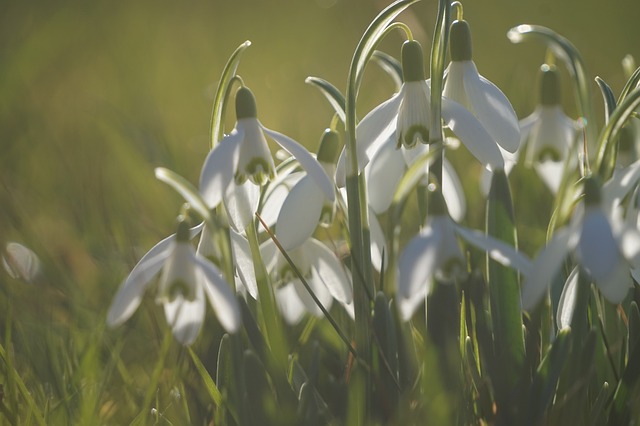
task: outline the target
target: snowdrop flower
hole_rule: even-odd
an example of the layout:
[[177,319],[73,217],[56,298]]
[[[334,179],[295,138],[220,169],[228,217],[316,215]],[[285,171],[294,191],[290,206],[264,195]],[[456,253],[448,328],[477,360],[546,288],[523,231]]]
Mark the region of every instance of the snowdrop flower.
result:
[[443,93],[444,97],[464,105],[479,121],[483,129],[490,134],[493,140],[506,151],[513,153],[519,148],[520,134],[517,117],[507,97],[491,82],[479,74],[475,64],[472,59],[472,48],[470,31],[468,23],[463,20],[456,20],[451,24],[450,35],[450,44],[451,62],[447,70]]
[[334,200],[334,189],[332,181],[314,157],[300,144],[288,137],[263,126],[257,118],[257,110],[254,96],[248,88],[242,87],[236,92],[236,114],[237,120],[235,128],[208,154],[201,172],[200,181],[200,190],[204,199],[212,209],[224,199],[233,227],[242,232],[252,219],[259,203],[259,187],[275,177],[275,166],[266,141],[265,134],[277,142],[281,147],[293,155],[307,173],[316,183],[329,200]]
[[557,192],[561,181],[566,158],[579,130],[578,123],[565,115],[560,104],[560,91],[557,73],[554,68],[545,64],[541,68],[540,73],[541,77],[540,82],[541,95],[539,104],[532,114],[520,121],[522,141],[526,146],[525,159],[525,166],[535,168],[539,176],[553,193]]
[[[276,235],[279,241],[286,250],[290,250],[299,246],[309,239],[319,223],[323,225],[329,225],[332,221],[335,210],[334,199],[329,199],[315,180],[308,173],[294,185],[280,207],[276,225]],[[339,146],[338,134],[334,131],[327,129],[322,136],[318,153],[317,159],[329,177],[335,174],[335,163],[337,158]]]
[[[430,109],[430,87],[425,77],[422,47],[417,41],[406,41],[402,48],[403,82],[400,91],[368,113],[359,123],[356,130],[357,159],[360,172],[389,137],[393,137],[397,148],[403,147],[407,149],[413,148],[418,142],[429,143]],[[493,139],[477,118],[461,105],[444,97],[442,101],[442,116],[445,123],[456,135],[482,164],[502,168],[505,163]],[[345,151],[344,149],[337,164],[336,183],[341,187],[345,185],[346,179]]]
[[[418,306],[424,301],[430,290],[434,279],[443,282],[451,282],[466,276],[466,260],[462,253],[458,240],[459,236],[467,242],[487,252],[495,260],[505,265],[513,267],[524,273],[531,273],[531,261],[512,247],[503,242],[479,232],[470,230],[455,223],[447,213],[441,199],[438,205],[434,205],[434,209],[420,233],[407,244],[400,256],[398,267],[398,295],[397,302],[402,320],[406,321],[410,319]],[[433,203],[438,203],[436,196]]]
[[118,291],[107,315],[107,325],[114,328],[126,321],[135,311],[139,305],[144,292],[157,274],[161,272],[157,287],[156,302],[163,305],[166,318],[175,338],[184,345],[191,345],[199,333],[205,314],[205,294],[223,328],[230,333],[236,332],[240,326],[240,311],[233,292],[216,267],[201,255],[196,253],[190,242],[194,231],[189,229],[186,220],[180,220],[177,233],[166,238],[154,246],[136,265]]
[[[324,308],[328,310],[332,305],[334,299],[341,303],[348,311],[353,299],[351,283],[340,261],[333,252],[318,240],[311,238],[298,247],[288,252],[296,267],[302,274],[313,292]],[[295,324],[300,321],[304,313],[308,312],[317,317],[323,316],[323,312],[313,299],[298,276],[288,263],[272,240],[267,240],[261,247],[261,253],[267,270],[271,276],[274,284],[278,287],[275,292],[277,303],[286,321],[290,324]]]
[[607,205],[614,198],[604,197],[605,192],[615,192],[616,182],[611,182],[602,190],[594,177],[587,177],[584,183],[584,206],[578,205],[569,226],[558,229],[552,238],[539,253],[533,263],[533,273],[525,278],[522,299],[524,309],[530,309],[536,305],[542,297],[551,280],[559,270],[566,256],[573,251],[577,261],[588,274],[604,296],[612,303],[619,303],[625,298],[631,285],[630,266],[640,264],[640,233],[636,227],[625,225],[616,206]]
[[8,242],[2,255],[2,264],[6,272],[14,279],[18,279],[28,283],[34,283],[41,271],[41,263],[39,257],[30,249],[16,242]]

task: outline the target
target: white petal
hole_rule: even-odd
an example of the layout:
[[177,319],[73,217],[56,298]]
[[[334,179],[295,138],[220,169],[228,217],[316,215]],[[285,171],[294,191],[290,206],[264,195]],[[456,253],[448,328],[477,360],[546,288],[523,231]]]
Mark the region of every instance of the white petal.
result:
[[425,295],[430,287],[432,278],[438,267],[438,253],[442,236],[431,227],[427,225],[420,234],[412,239],[404,249],[399,259],[398,266],[398,303],[404,303],[403,299],[412,299],[416,294]]
[[182,344],[186,346],[191,345],[197,337],[204,321],[205,309],[204,295],[200,286],[197,286],[197,291],[195,299],[190,301],[185,299],[180,294],[172,301],[164,303],[165,316],[175,338]]
[[605,183],[602,188],[603,200],[603,206],[607,207],[615,204],[619,204],[622,199],[636,186],[640,177],[640,160],[639,160],[620,170],[616,170],[610,180]]
[[452,61],[447,68],[446,78],[443,91],[443,96],[448,99],[456,102],[468,108],[469,108],[467,94],[466,96],[464,81],[464,62],[460,61]]
[[292,325],[298,324],[306,312],[305,306],[300,299],[292,283],[289,283],[275,290],[275,298],[278,306],[287,324]]
[[597,208],[588,208],[585,212],[577,253],[580,258],[581,264],[590,274],[593,279],[597,282],[607,279],[613,272],[621,256],[618,246],[614,238],[610,224],[607,218],[601,209]]
[[299,246],[310,238],[317,226],[321,215],[324,199],[322,191],[311,177],[307,175],[300,180],[293,188],[285,200],[280,211],[276,225],[276,235],[279,241],[286,250],[290,250]]
[[554,161],[545,161],[541,163],[534,163],[534,168],[541,179],[553,194],[557,193],[561,184],[564,171],[565,163],[562,161],[558,162]]
[[462,221],[466,213],[466,202],[461,182],[460,181],[455,170],[449,161],[445,158],[443,162],[443,174],[442,191],[450,216],[456,221]]
[[249,293],[256,300],[258,296],[257,284],[254,266],[250,248],[248,241],[241,235],[232,230],[231,229],[230,236],[231,244],[236,267],[236,271],[242,283]]
[[307,174],[313,178],[316,183],[321,189],[327,199],[331,201],[335,201],[335,194],[333,181],[332,181],[318,162],[302,145],[290,138],[282,134],[266,128],[263,125],[262,130],[283,148],[295,157]]
[[164,239],[158,243],[143,256],[120,287],[109,309],[107,316],[107,324],[111,327],[116,327],[126,321],[135,311],[140,304],[143,292],[149,284],[151,280],[160,270],[171,253],[175,238],[175,234]]
[[[362,171],[368,163],[370,158],[387,139],[395,134],[396,126],[396,120],[399,108],[402,98],[402,92],[398,92],[389,99],[371,110],[358,124],[356,131],[356,148],[359,171]],[[344,187],[346,183],[347,170],[346,163],[346,146],[341,153],[337,164],[335,180],[339,187]]]
[[[373,266],[377,271],[381,271],[383,266],[383,255],[387,257],[389,252],[387,248],[385,236],[381,226],[374,212],[370,208],[369,213],[369,220],[371,243],[371,259]],[[385,258],[384,268],[388,263],[388,259]]]
[[616,304],[621,303],[625,298],[629,291],[632,284],[630,273],[629,264],[620,256],[611,274],[603,280],[599,281],[595,281],[600,291],[609,302]]
[[[317,274],[313,272],[311,277],[307,279],[307,283],[316,297],[325,309],[328,310],[331,308],[333,302],[333,298],[326,287],[318,278]],[[323,312],[299,279],[295,279],[292,283],[297,294],[309,313],[319,318],[324,316]]]
[[306,176],[306,173],[302,172],[288,174],[284,179],[280,179],[283,175],[279,172],[277,178],[269,183],[269,187],[264,203],[261,208],[260,215],[263,220],[270,227],[275,225],[278,215],[283,204],[291,189],[302,177]]
[[407,299],[399,295],[397,296],[396,300],[401,320],[405,322],[411,319],[417,308],[425,302],[429,288],[425,287],[418,289],[420,290]]
[[375,154],[366,168],[368,201],[375,213],[380,214],[385,212],[389,208],[397,186],[406,168],[406,164],[401,150],[396,149],[396,143],[393,137],[389,137]]
[[220,202],[234,176],[239,154],[239,149],[243,136],[243,132],[234,129],[231,134],[223,138],[221,142],[209,153],[206,159],[201,172],[199,187],[201,193],[210,208],[217,206]]
[[2,260],[3,266],[7,272],[12,278],[22,280],[28,283],[32,283],[41,270],[41,264],[37,255],[30,249],[16,242],[9,242],[6,246],[5,251],[2,256]]
[[333,251],[317,240],[311,238],[304,246],[318,275],[320,281],[324,284],[335,299],[344,304],[350,304],[353,298],[351,283],[348,276],[345,272],[344,267]]
[[456,224],[455,230],[460,236],[473,245],[488,253],[491,258],[501,264],[515,269],[524,275],[528,275],[535,273],[532,261],[525,255],[518,251],[512,246],[504,242],[478,231],[468,229]]
[[239,329],[241,322],[240,308],[234,294],[229,285],[214,265],[206,259],[200,256],[196,256],[196,262],[202,275],[202,283],[210,303],[219,321],[225,330],[230,333],[234,333]]
[[249,224],[254,219],[258,206],[260,195],[260,188],[251,181],[247,179],[243,184],[238,185],[232,180],[229,185],[224,197],[224,205],[229,217],[231,226],[238,232],[243,232]]
[[550,282],[559,270],[566,256],[575,245],[578,239],[578,234],[575,229],[569,228],[559,228],[555,233],[553,237],[547,244],[538,254],[534,260],[531,269],[531,273],[525,276],[523,287],[522,299],[523,309],[529,310],[535,306],[540,300],[549,286]]
[[444,98],[442,99],[442,115],[447,125],[465,145],[470,152],[484,165],[488,165],[494,168],[504,169],[504,161],[496,144],[493,139],[476,118],[469,111],[459,104]]
[[570,327],[576,301],[578,284],[578,267],[575,267],[567,279],[563,288],[561,296],[559,300],[557,311],[556,320],[558,329],[561,330]]
[[473,61],[463,61],[464,73],[463,80],[467,98],[475,115],[496,142],[506,150],[513,153],[518,149],[520,141],[520,133],[518,119],[509,101],[502,91],[484,77],[480,76]]

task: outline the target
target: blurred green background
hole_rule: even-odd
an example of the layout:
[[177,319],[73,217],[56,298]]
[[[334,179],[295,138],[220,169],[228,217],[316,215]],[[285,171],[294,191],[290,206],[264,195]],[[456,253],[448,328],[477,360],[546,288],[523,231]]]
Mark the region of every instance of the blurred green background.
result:
[[[181,200],[153,176],[154,166],[170,167],[195,183],[209,146],[208,135],[212,96],[224,64],[234,48],[247,39],[254,43],[243,57],[238,73],[257,96],[260,121],[315,149],[319,136],[331,117],[331,109],[317,91],[303,82],[309,74],[327,79],[343,91],[351,55],[366,25],[390,2],[365,0],[232,1],[141,1],[137,2],[89,1],[29,2],[4,0],[0,7],[0,242],[17,241],[33,249],[44,261],[44,278],[37,286],[24,286],[0,272],[1,308],[18,310],[22,319],[45,317],[61,324],[90,330],[104,321],[105,312],[120,282],[145,250],[171,231]],[[498,85],[509,96],[520,118],[530,113],[536,102],[535,75],[546,51],[538,44],[511,45],[505,36],[508,29],[523,22],[548,26],[572,41],[584,57],[590,77],[602,76],[617,93],[625,82],[620,60],[628,53],[640,57],[640,3],[636,1],[530,1],[494,0],[462,2],[474,36],[474,58],[481,73]],[[374,66],[370,66],[359,101],[360,115],[392,93],[392,82]],[[402,16],[425,47],[429,47],[436,3],[424,0]],[[400,33],[390,35],[381,48],[397,57],[402,40]],[[565,97],[567,112],[575,112],[572,95]],[[594,82],[594,101],[597,111],[603,111]]]

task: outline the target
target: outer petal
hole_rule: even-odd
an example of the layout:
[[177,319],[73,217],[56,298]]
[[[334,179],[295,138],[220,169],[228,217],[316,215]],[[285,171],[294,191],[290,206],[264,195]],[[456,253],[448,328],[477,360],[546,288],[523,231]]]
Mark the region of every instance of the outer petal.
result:
[[232,226],[237,232],[243,232],[253,219],[258,207],[260,195],[260,188],[249,180],[238,186],[232,179],[224,197],[224,204]]
[[479,74],[473,61],[463,61],[464,73],[463,81],[467,97],[474,114],[497,143],[506,150],[513,153],[518,149],[520,141],[520,133],[518,119],[509,101],[499,88]]
[[204,199],[211,209],[219,204],[227,190],[227,188],[234,177],[235,171],[238,161],[240,144],[243,138],[243,132],[238,129],[234,129],[231,134],[223,138],[221,142],[208,154],[201,172],[199,188]]
[[[330,309],[333,302],[333,298],[324,284],[320,280],[314,270],[311,278],[307,278],[307,283],[317,298],[325,309]],[[322,311],[299,279],[295,279],[292,283],[297,294],[308,312],[317,317],[325,316]]]
[[286,250],[290,250],[301,245],[311,237],[318,224],[324,202],[324,197],[322,191],[311,177],[307,175],[300,180],[292,189],[283,204],[279,214],[276,226],[276,234],[280,242]]
[[602,189],[603,199],[602,205],[606,208],[620,203],[620,202],[636,185],[640,177],[640,160],[637,161],[622,169],[615,171],[611,179],[604,184]]
[[239,329],[241,322],[240,308],[234,294],[231,289],[229,284],[223,279],[221,274],[213,264],[201,256],[196,256],[196,263],[201,274],[202,282],[202,286],[217,317],[223,327],[227,332],[234,333]]
[[553,194],[557,194],[561,183],[565,165],[564,161],[559,162],[553,161],[545,161],[541,163],[535,163],[534,167],[539,176]]
[[107,316],[107,322],[108,326],[113,327],[120,325],[128,319],[135,311],[140,304],[143,292],[149,284],[151,280],[160,270],[171,253],[175,238],[175,234],[164,239],[158,243],[145,254],[136,265],[119,289],[109,310]]
[[457,222],[462,221],[466,213],[466,202],[462,185],[455,170],[449,161],[445,158],[443,162],[443,174],[442,191],[450,216]]
[[191,301],[185,299],[179,294],[173,301],[164,303],[165,315],[168,323],[172,329],[174,337],[182,344],[186,346],[191,345],[197,337],[204,321],[205,309],[204,295],[201,286],[197,286],[195,299]]
[[266,128],[262,126],[264,132],[268,135],[284,149],[294,156],[308,175],[312,177],[316,183],[321,189],[327,199],[334,202],[335,196],[334,185],[332,181],[318,162],[302,145],[290,138],[282,134]]
[[[432,278],[438,267],[438,253],[442,236],[435,228],[427,225],[418,236],[413,238],[407,245],[401,254],[398,265],[398,295],[400,299],[410,299],[419,294],[425,295],[430,287]],[[402,300],[398,303],[404,303]]]
[[32,283],[41,270],[41,264],[37,255],[31,250],[23,245],[16,242],[9,242],[6,246],[5,250],[2,256],[2,263],[4,268],[11,277],[15,279],[19,279],[29,283]]
[[248,241],[241,235],[232,230],[230,234],[231,243],[236,266],[236,271],[242,283],[249,293],[256,300],[258,296],[258,292],[254,266]]
[[620,259],[622,257],[617,244],[614,238],[610,224],[607,218],[600,208],[588,208],[585,212],[580,239],[578,245],[578,254],[582,265],[590,274],[595,281],[599,282],[609,278]]
[[380,214],[385,212],[389,207],[392,201],[395,190],[406,168],[406,164],[401,151],[396,148],[395,138],[389,137],[375,154],[365,170],[367,175],[367,182],[368,202],[375,213]]
[[[400,104],[402,100],[402,92],[400,91],[387,100],[370,111],[358,124],[356,131],[356,143],[359,171],[362,171],[368,163],[370,158],[387,139],[395,134],[396,126],[396,121]],[[346,183],[347,168],[346,167],[346,147],[342,152],[338,160],[335,179],[338,187],[344,187]]]
[[579,268],[575,267],[567,279],[563,288],[561,296],[558,305],[556,319],[558,329],[561,330],[570,327],[571,321],[575,308],[575,304],[577,295],[578,275]]
[[504,168],[504,161],[496,144],[493,139],[478,120],[467,110],[461,105],[445,98],[442,99],[442,114],[446,123],[464,144],[467,148],[482,164],[491,166],[493,168]]
[[455,230],[463,239],[475,246],[487,252],[492,259],[504,265],[515,269],[525,275],[530,275],[535,272],[532,261],[526,256],[510,245],[483,233],[456,225]]
[[622,302],[628,293],[632,283],[631,280],[629,265],[622,257],[619,257],[617,263],[614,268],[612,273],[605,279],[596,283],[601,293],[612,303],[617,304]]
[[312,264],[316,271],[319,279],[327,288],[333,297],[340,302],[344,304],[349,304],[353,299],[351,283],[341,263],[334,253],[321,242],[311,238],[305,245],[308,255],[312,260]]
[[279,308],[287,324],[291,325],[295,325],[300,322],[306,311],[305,306],[300,299],[292,283],[289,283],[275,290],[275,298]]
[[[369,213],[369,219],[371,242],[371,258],[373,266],[377,271],[381,271],[383,266],[383,254],[386,255],[390,252],[387,249],[385,236],[381,226],[374,212],[370,208]],[[385,261],[384,268],[388,263],[388,259],[384,259]]]
[[539,302],[552,279],[559,270],[566,256],[569,252],[576,244],[579,236],[575,229],[569,228],[562,228],[557,230],[552,239],[548,242],[547,246],[540,251],[534,260],[531,269],[531,273],[525,276],[522,297],[523,309],[528,310],[532,308]]
[[466,96],[464,81],[464,62],[460,61],[452,61],[447,68],[446,77],[443,92],[443,96],[448,99],[456,102],[468,108],[469,108],[467,94]]
[[270,182],[268,191],[264,203],[261,208],[260,215],[267,225],[272,226],[275,224],[281,208],[291,189],[302,177],[307,176],[303,171],[290,174],[283,179],[279,179],[283,175],[279,173],[276,179]]

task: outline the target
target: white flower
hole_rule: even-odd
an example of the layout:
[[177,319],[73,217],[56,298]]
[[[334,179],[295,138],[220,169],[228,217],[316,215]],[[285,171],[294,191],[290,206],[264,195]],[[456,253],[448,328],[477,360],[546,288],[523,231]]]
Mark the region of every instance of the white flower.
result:
[[151,283],[153,278],[161,271],[156,301],[163,304],[166,318],[176,339],[184,345],[190,345],[198,335],[204,319],[205,309],[205,294],[222,326],[230,333],[236,332],[240,326],[240,310],[231,288],[214,265],[195,251],[189,240],[198,229],[190,231],[183,220],[179,225],[177,234],[171,235],[154,246],[138,263],[121,286],[116,295],[107,315],[107,324],[111,327],[115,327],[126,321],[135,311],[140,304],[143,293]]
[[35,282],[41,270],[41,263],[39,257],[30,249],[16,242],[8,242],[2,255],[2,264],[5,270],[12,278],[22,280],[27,283],[31,283]]
[[573,251],[576,260],[589,275],[604,296],[612,303],[620,303],[626,296],[631,284],[630,268],[634,265],[640,265],[640,233],[634,225],[624,222],[615,200],[623,198],[620,188],[624,187],[618,180],[618,176],[614,176],[601,190],[593,177],[585,178],[585,204],[577,206],[569,226],[557,230],[552,238],[539,253],[533,263],[533,273],[525,278],[522,299],[524,309],[530,309],[539,302],[553,277],[557,274],[567,255]]
[[[324,308],[328,310],[335,299],[348,309],[352,302],[353,298],[351,283],[340,261],[332,251],[319,241],[311,238],[295,249],[288,252],[296,267],[302,274],[313,292]],[[298,323],[305,311],[317,317],[324,316],[322,311],[302,283],[300,279],[280,252],[271,239],[262,244],[260,250],[266,267],[276,287],[275,294],[278,305],[286,321],[291,324]]]
[[398,272],[398,298],[397,302],[402,320],[409,320],[417,308],[429,293],[433,279],[446,282],[462,277],[466,274],[466,262],[459,245],[457,237],[459,236],[471,244],[487,252],[495,260],[507,266],[511,266],[523,273],[529,273],[531,269],[531,261],[507,244],[484,234],[464,228],[458,225],[446,214],[436,214],[428,218],[427,222],[419,234],[410,241],[404,249],[399,259]]
[[[356,130],[356,146],[359,171],[363,170],[372,157],[389,138],[393,136],[397,147],[413,148],[418,141],[428,143],[430,128],[430,86],[425,78],[421,47],[415,40],[404,43],[402,51],[404,82],[399,92],[369,112],[359,123]],[[444,97],[442,101],[442,116],[445,123],[465,145],[472,154],[483,164],[495,168],[503,168],[504,162],[495,142],[477,118],[461,105]],[[345,149],[337,162],[336,183],[341,187],[345,185],[346,179]]]
[[443,93],[444,97],[464,105],[478,119],[482,126],[491,136],[493,140],[505,150],[512,153],[517,151],[520,141],[520,134],[517,117],[507,97],[491,82],[479,74],[472,57],[471,40],[469,27],[466,21],[454,21],[451,26],[450,35],[450,42],[451,62],[447,70]]
[[542,180],[553,193],[557,193],[562,177],[566,159],[580,127],[577,122],[565,115],[560,104],[560,91],[557,73],[554,68],[545,65],[541,66],[541,77],[540,84],[541,94],[540,103],[532,114],[520,121],[522,143],[526,144],[525,163],[527,167],[534,167]]
[[333,183],[316,159],[301,145],[288,137],[263,126],[257,118],[257,111],[254,96],[248,88],[242,86],[236,94],[236,110],[237,120],[235,128],[208,154],[201,172],[200,181],[200,190],[204,199],[212,209],[224,199],[233,226],[239,231],[244,230],[253,217],[259,201],[259,187],[275,177],[275,166],[265,138],[266,134],[294,157],[322,190],[328,199],[334,200]]

